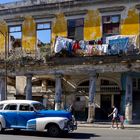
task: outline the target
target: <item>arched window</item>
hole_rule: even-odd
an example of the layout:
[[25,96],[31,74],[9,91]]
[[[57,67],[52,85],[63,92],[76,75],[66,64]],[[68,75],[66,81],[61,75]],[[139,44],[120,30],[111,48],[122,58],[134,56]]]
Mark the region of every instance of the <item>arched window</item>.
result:
[[87,94],[89,91],[89,80],[85,81],[84,81],[78,85],[77,90],[78,93]]
[[120,91],[120,89],[118,85],[118,84],[113,81],[105,79],[101,79],[100,84],[100,91],[103,92],[116,92]]

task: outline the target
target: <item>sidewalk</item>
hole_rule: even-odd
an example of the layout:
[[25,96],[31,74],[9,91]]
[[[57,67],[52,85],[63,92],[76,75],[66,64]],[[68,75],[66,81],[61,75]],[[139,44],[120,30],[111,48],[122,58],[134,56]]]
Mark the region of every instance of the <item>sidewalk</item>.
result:
[[[96,128],[110,128],[111,126],[111,122],[100,122],[90,123],[92,124],[85,122],[77,122],[77,126],[80,127],[86,127],[84,128],[89,127],[90,127],[93,128],[91,127]],[[124,124],[124,127],[127,128],[140,129],[140,124]]]

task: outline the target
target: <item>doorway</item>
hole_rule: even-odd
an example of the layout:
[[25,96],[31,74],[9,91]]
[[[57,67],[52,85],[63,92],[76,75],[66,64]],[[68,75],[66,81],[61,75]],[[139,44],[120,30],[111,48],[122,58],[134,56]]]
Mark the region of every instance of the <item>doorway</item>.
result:
[[111,97],[113,96],[109,95],[101,95],[101,117],[100,115],[101,119],[101,120],[105,121],[109,120],[108,115],[110,112],[111,114],[111,100],[112,98]]

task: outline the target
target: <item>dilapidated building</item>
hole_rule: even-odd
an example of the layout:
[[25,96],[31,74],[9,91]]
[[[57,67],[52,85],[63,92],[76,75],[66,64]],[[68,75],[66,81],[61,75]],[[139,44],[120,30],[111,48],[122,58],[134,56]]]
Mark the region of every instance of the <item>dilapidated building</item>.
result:
[[139,0],[24,0],[17,2],[9,3],[0,5],[0,71],[1,79],[0,90],[1,100],[14,98],[33,99],[43,102],[46,107],[58,110],[59,109],[65,109],[72,105],[73,105],[75,115],[77,120],[87,120],[88,122],[108,120],[107,114],[110,113],[112,105],[115,104],[118,108],[120,113],[124,114],[127,121],[130,122],[136,122],[140,121],[139,101],[140,99],[140,57],[139,53],[140,11],[140,4]]

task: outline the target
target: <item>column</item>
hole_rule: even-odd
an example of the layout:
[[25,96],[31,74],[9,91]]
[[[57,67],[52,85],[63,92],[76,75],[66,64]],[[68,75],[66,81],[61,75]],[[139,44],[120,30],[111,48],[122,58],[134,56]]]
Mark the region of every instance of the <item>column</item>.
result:
[[46,108],[47,106],[48,101],[47,88],[47,82],[45,78],[43,81],[42,79],[42,83],[41,88],[42,86],[41,91],[43,95],[43,104]]
[[127,76],[126,79],[126,83],[125,98],[125,118],[128,123],[131,123],[132,121],[132,78],[129,76]]
[[26,77],[24,76],[16,76],[16,93],[17,97],[19,95],[24,95],[24,92],[26,84]]
[[46,92],[47,90],[47,81],[46,80],[42,80],[41,88],[42,86],[41,91],[42,92]]
[[92,123],[94,121],[95,113],[95,107],[94,100],[96,89],[96,73],[91,75],[90,74],[89,88],[89,97],[88,112],[88,117],[87,121],[88,123]]
[[6,77],[4,76],[0,76],[0,101],[8,99],[7,98],[6,95],[7,97],[6,93],[7,91],[6,90],[6,85],[7,87],[6,83],[5,79],[6,81]]
[[58,74],[57,76],[56,74],[55,85],[55,110],[60,110],[61,108],[61,101],[62,89],[62,85],[61,81],[62,75]]
[[26,81],[26,85],[25,90],[26,100],[32,100],[32,75],[27,75],[26,78],[27,78]]

